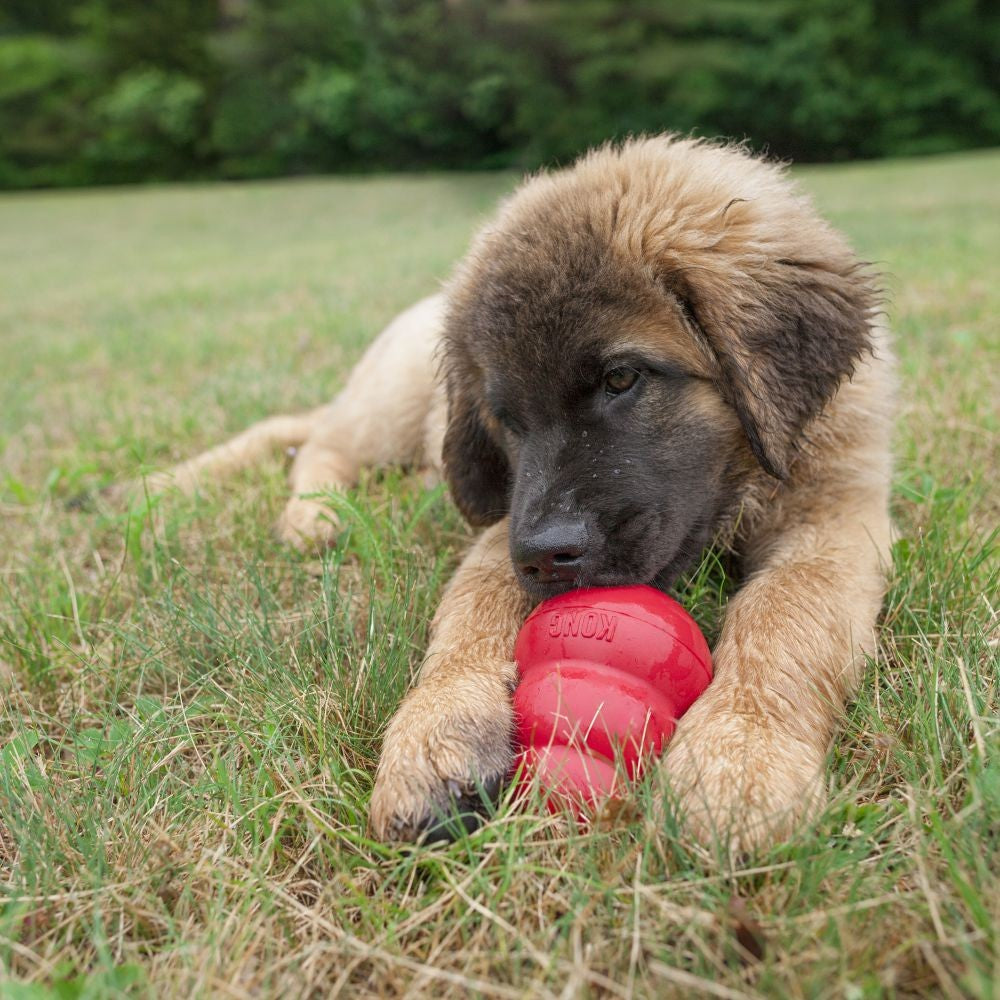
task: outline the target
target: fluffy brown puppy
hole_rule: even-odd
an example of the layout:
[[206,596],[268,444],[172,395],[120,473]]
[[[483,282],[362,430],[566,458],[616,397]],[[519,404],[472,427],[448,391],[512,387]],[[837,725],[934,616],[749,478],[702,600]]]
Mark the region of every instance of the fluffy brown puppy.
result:
[[[458,569],[440,606],[418,682],[388,727],[371,805],[371,826],[380,837],[414,839],[501,782],[511,762],[513,640],[531,605],[544,596],[575,586],[651,582],[666,588],[714,541],[736,551],[747,576],[730,604],[715,655],[716,680],[682,721],[660,769],[693,831],[743,847],[786,832],[821,800],[824,759],[845,699],[857,684],[881,603],[888,550],[892,364],[871,275],[778,168],[733,147],[661,136],[597,150],[569,169],[528,179],[478,238],[441,299],[427,300],[402,317],[377,341],[332,406],[300,419],[308,426],[291,476],[298,492],[348,484],[362,464],[442,459],[453,497],[469,521],[486,529]],[[294,498],[281,526],[290,539],[325,537],[336,528],[314,499]],[[447,391],[447,419],[433,359],[440,352]],[[234,465],[242,452],[217,448]]]
[[382,836],[414,838],[453,800],[496,785],[510,764],[512,641],[530,603],[568,586],[649,582],[669,586],[718,537],[742,554],[748,580],[730,605],[715,657],[717,679],[682,722],[662,767],[698,833],[729,834],[742,845],[781,831],[818,800],[825,754],[844,699],[856,684],[881,601],[888,543],[890,385],[887,344],[875,321],[877,294],[865,269],[777,168],[733,148],[660,138],[599,150],[565,171],[528,180],[475,242],[448,289],[443,342],[449,409],[443,461],[454,498],[471,523],[492,526],[466,558],[443,602],[420,680],[389,727],[372,803],[372,826]]

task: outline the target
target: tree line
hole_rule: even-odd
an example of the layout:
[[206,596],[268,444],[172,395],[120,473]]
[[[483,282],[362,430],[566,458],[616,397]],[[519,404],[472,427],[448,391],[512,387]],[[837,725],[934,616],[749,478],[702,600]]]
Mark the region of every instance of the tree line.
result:
[[379,0],[6,0],[0,10],[0,187],[50,186],[206,177],[240,178],[337,171],[518,167],[563,162],[591,144],[628,134],[666,130],[744,138],[778,156],[815,161],[944,151],[1000,143],[1000,6],[993,0]]

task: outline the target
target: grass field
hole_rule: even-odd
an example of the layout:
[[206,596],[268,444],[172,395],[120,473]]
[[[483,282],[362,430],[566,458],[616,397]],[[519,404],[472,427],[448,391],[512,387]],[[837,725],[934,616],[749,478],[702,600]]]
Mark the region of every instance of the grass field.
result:
[[[168,499],[156,512],[69,508],[74,494],[192,454],[266,414],[314,405],[330,395],[376,329],[443,278],[510,175],[327,180],[0,196],[0,698],[0,996],[14,999],[149,996],[831,997],[1000,996],[1000,722],[998,718],[998,475],[1000,336],[1000,153],[800,171],[801,181],[865,256],[885,267],[903,372],[894,511],[900,532],[877,658],[830,754],[830,807],[793,841],[731,866],[706,846],[641,821],[643,797],[588,835],[507,807],[481,831],[450,847],[404,852],[369,840],[365,813],[383,727],[418,667],[429,615],[468,535],[446,497],[397,472],[374,478],[338,505],[348,530],[323,560],[284,550],[271,534],[285,494],[281,459],[193,500]],[[709,634],[719,623],[719,579],[712,573],[692,581],[686,595]]]

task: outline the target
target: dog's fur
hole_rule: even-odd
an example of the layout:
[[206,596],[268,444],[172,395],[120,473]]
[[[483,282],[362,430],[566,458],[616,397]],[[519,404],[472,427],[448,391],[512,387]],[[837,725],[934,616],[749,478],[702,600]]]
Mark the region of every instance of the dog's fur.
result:
[[[893,380],[891,355],[872,276],[776,166],[724,145],[660,136],[596,150],[569,169],[528,179],[476,240],[445,292],[402,314],[375,342],[332,405],[299,417],[275,418],[158,480],[191,489],[200,477],[247,463],[274,445],[301,445],[290,473],[295,494],[349,486],[363,466],[402,463],[443,467],[457,505],[472,523],[486,527],[446,590],[418,682],[388,727],[371,805],[371,825],[379,837],[413,839],[453,806],[500,782],[511,762],[512,641],[534,600],[562,586],[644,581],[668,587],[713,539],[738,553],[747,577],[730,604],[714,656],[716,680],[680,723],[661,770],[696,835],[721,834],[740,847],[785,833],[820,801],[824,758],[845,699],[857,685],[881,601],[889,543],[888,501]],[[587,548],[573,579],[548,580],[512,556],[546,517],[572,515],[586,527]],[[279,531],[296,545],[329,540],[337,527],[320,501],[296,495],[286,508]],[[635,386],[617,396],[604,390],[607,372],[624,364],[639,374]]]

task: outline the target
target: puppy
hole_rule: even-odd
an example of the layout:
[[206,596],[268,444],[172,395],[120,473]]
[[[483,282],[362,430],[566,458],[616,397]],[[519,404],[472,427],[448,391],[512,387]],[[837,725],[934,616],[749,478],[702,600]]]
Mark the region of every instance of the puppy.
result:
[[873,276],[777,167],[732,146],[664,136],[597,149],[566,170],[535,176],[521,186],[477,238],[444,292],[404,313],[374,343],[331,406],[298,417],[274,418],[162,479],[190,488],[200,476],[247,463],[271,445],[301,445],[290,473],[294,492],[279,529],[296,544],[328,540],[337,529],[326,507],[308,494],[351,485],[363,465],[422,463],[443,470],[458,508],[482,532],[446,589],[419,678],[388,727],[371,803],[371,827],[380,838],[414,840],[499,786],[511,763],[513,640],[528,611],[540,599],[571,587],[645,582],[668,589],[712,542],[735,551],[747,575],[730,603],[714,656],[716,680],[682,720],[659,772],[695,836],[725,838],[737,849],[785,835],[821,802],[824,759],[845,701],[859,681],[883,595],[890,531],[888,508],[894,370]]

